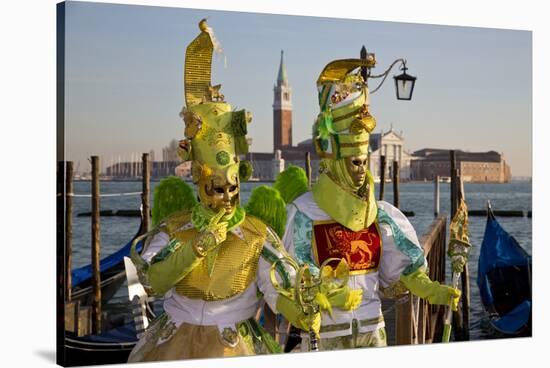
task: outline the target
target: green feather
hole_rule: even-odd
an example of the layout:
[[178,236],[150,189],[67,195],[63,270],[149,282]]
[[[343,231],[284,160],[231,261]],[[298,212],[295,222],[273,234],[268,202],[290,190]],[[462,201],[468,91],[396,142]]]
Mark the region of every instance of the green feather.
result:
[[178,177],[173,176],[162,179],[160,182],[155,188],[154,193],[154,204],[152,210],[152,222],[153,226],[158,225],[164,218],[176,212],[183,210],[191,210],[197,202],[192,188],[186,183]]
[[253,167],[249,160],[244,160],[239,162],[239,179],[241,182],[248,181],[252,175],[253,171]]
[[326,140],[332,135],[336,134],[333,125],[333,117],[329,108],[327,110],[319,114],[317,125],[317,129],[318,137],[319,138]]
[[284,201],[288,204],[295,200],[298,197],[309,190],[308,185],[308,180],[304,169],[298,166],[291,165],[278,175],[273,187],[277,190]]
[[249,200],[245,208],[246,213],[254,216],[260,219],[269,226],[281,237],[283,236],[286,219],[286,212],[285,203],[278,191],[271,187],[263,185],[255,188],[252,192]]

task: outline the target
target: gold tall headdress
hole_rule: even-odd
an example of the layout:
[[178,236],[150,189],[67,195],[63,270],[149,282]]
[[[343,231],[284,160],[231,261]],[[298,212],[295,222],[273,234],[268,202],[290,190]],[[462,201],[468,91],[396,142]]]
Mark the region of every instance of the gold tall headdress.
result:
[[354,70],[363,67],[372,68],[375,64],[375,59],[346,59],[333,61],[325,66],[317,81],[319,97],[320,112],[314,124],[313,131],[313,140],[318,155],[323,158],[337,159],[367,153],[370,134],[376,125],[376,121],[369,111],[369,95],[367,86],[359,72],[353,73]]
[[376,126],[376,121],[369,111],[369,94],[366,82],[357,69],[361,67],[372,68],[376,60],[372,57],[365,59],[346,59],[333,61],[326,65],[317,81],[320,112],[313,126],[313,141],[318,155],[323,159],[320,164],[321,172],[318,180],[312,187],[313,196],[318,206],[326,212],[329,216],[348,228],[357,231],[367,228],[376,220],[377,206],[374,194],[374,184],[372,176],[367,169],[364,184],[355,183],[346,166],[345,158],[368,154],[370,134]]
[[251,120],[251,114],[245,110],[233,111],[231,107],[220,92],[221,85],[211,86],[211,68],[213,51],[218,46],[211,29],[203,18],[199,24],[201,32],[188,46],[186,50],[184,73],[184,83],[186,107],[182,108],[180,115],[185,121],[185,139],[180,142],[179,154],[184,161],[192,160],[192,173],[194,182],[211,177],[222,177],[235,185],[239,180],[247,180],[251,173],[250,164],[246,162],[240,162],[238,155],[248,153],[248,144],[246,139],[247,125]]

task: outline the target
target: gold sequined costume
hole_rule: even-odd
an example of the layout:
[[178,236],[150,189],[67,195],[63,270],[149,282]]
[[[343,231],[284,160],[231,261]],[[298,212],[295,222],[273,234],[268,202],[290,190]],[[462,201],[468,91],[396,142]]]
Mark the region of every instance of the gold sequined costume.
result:
[[[251,120],[250,114],[244,110],[234,111],[221,93],[219,85],[213,87],[210,82],[212,56],[217,44],[212,32],[204,20],[199,25],[201,32],[189,45],[186,51],[184,81],[186,105],[180,115],[185,123],[184,140],[180,141],[180,158],[192,161],[192,175],[200,201],[191,208],[184,208],[165,217],[146,238],[144,248],[139,256],[133,251],[132,258],[142,283],[149,293],[164,298],[164,313],[151,323],[129,357],[130,362],[245,355],[280,352],[280,347],[262,328],[254,318],[265,301],[274,312],[277,307],[278,292],[274,289],[270,276],[271,265],[286,254],[277,235],[259,219],[246,213],[239,200],[240,182],[250,174],[249,165],[240,161],[239,155],[247,152],[248,146],[246,139],[247,125]],[[281,282],[288,286],[293,275],[292,270],[278,269]],[[155,199],[155,205],[166,202]]]

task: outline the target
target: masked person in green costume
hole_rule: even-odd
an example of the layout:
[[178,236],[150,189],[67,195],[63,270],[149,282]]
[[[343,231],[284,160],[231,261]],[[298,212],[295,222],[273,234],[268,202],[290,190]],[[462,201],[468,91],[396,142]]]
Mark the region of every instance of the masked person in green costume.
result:
[[[319,179],[310,190],[296,197],[287,207],[287,219],[283,241],[288,252],[301,263],[310,265],[310,269],[314,270],[327,259],[335,257],[346,260],[349,267],[348,291],[328,299],[332,305],[332,313],[322,312],[320,350],[387,345],[379,293],[398,294],[407,290],[433,304],[447,304],[456,308],[460,294],[458,290],[430,280],[426,273],[426,261],[414,228],[400,210],[386,202],[375,200],[373,179],[368,169],[368,153],[369,135],[377,124],[369,111],[369,96],[367,86],[360,73],[360,67],[372,67],[373,60],[346,59],[331,62],[324,68],[317,81],[320,111],[313,128],[313,141],[317,153],[321,158]],[[278,179],[276,185],[283,193],[290,184]],[[302,334],[302,350],[307,350],[308,335]]]
[[[145,238],[144,248],[139,256],[133,248],[132,257],[141,281],[148,293],[164,298],[164,313],[151,323],[130,355],[129,362],[246,355],[280,352],[279,346],[262,328],[254,318],[264,300],[273,311],[283,314],[290,322],[301,329],[319,331],[320,313],[305,315],[290,293],[278,293],[272,282],[272,265],[287,255],[276,233],[254,214],[254,203],[249,203],[246,209],[239,205],[240,183],[250,172],[247,165],[240,161],[238,155],[248,151],[246,136],[250,116],[245,110],[233,111],[220,92],[220,86],[212,86],[210,82],[212,54],[216,44],[211,30],[203,19],[199,25],[201,32],[186,49],[184,80],[186,104],[181,114],[185,124],[185,140],[180,142],[180,156],[185,160],[191,160],[193,181],[196,185],[199,201],[195,200],[191,189],[180,191],[155,192],[153,220],[157,225]],[[278,262],[277,272],[278,290],[282,287],[291,290],[294,272]],[[163,182],[158,187],[187,185],[177,179]],[[176,206],[178,211],[165,207]]]

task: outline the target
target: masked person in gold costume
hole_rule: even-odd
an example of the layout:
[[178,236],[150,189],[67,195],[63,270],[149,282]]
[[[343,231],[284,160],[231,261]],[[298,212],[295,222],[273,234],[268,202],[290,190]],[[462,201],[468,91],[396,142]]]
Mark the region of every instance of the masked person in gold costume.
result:
[[[279,346],[263,329],[254,318],[259,307],[265,301],[273,311],[283,314],[291,323],[305,330],[319,330],[320,314],[305,314],[289,293],[281,295],[276,291],[272,282],[272,266],[279,259],[287,255],[276,233],[253,213],[254,205],[249,203],[246,209],[240,206],[240,181],[250,174],[249,166],[239,160],[239,154],[247,153],[248,145],[246,140],[247,126],[251,119],[250,114],[243,110],[235,111],[225,101],[219,87],[210,84],[212,54],[216,44],[211,30],[203,19],[199,25],[201,32],[189,45],[186,50],[184,83],[186,103],[181,115],[185,123],[185,139],[180,142],[180,156],[185,160],[191,160],[193,181],[196,185],[199,201],[166,216],[153,211],[153,221],[159,224],[146,237],[144,248],[140,255],[133,251],[132,256],[142,283],[149,293],[164,297],[164,313],[152,322],[130,355],[129,362],[246,355],[280,352]],[[294,272],[277,263],[278,286],[291,289]],[[182,200],[176,195],[166,194],[157,198],[156,192],[154,205],[158,208]]]
[[[448,304],[455,308],[460,294],[458,290],[430,280],[426,273],[426,261],[414,228],[400,210],[385,201],[375,201],[373,179],[368,169],[368,153],[369,135],[377,124],[369,111],[369,95],[367,86],[360,73],[360,67],[373,67],[374,60],[347,59],[330,62],[324,69],[317,80],[320,111],[313,128],[313,141],[317,153],[321,158],[319,179],[310,190],[295,197],[287,207],[287,219],[283,241],[288,252],[303,264],[309,264],[312,271],[329,258],[345,259],[349,267],[348,287],[362,290],[362,294],[355,290],[332,300],[332,313],[323,312],[320,333],[320,350],[386,345],[385,323],[381,309],[380,293],[398,294],[407,290],[433,304]],[[283,193],[289,184],[278,178],[276,185]],[[303,333],[302,342],[303,350],[307,349],[308,336]],[[354,304],[358,309],[350,308]]]

